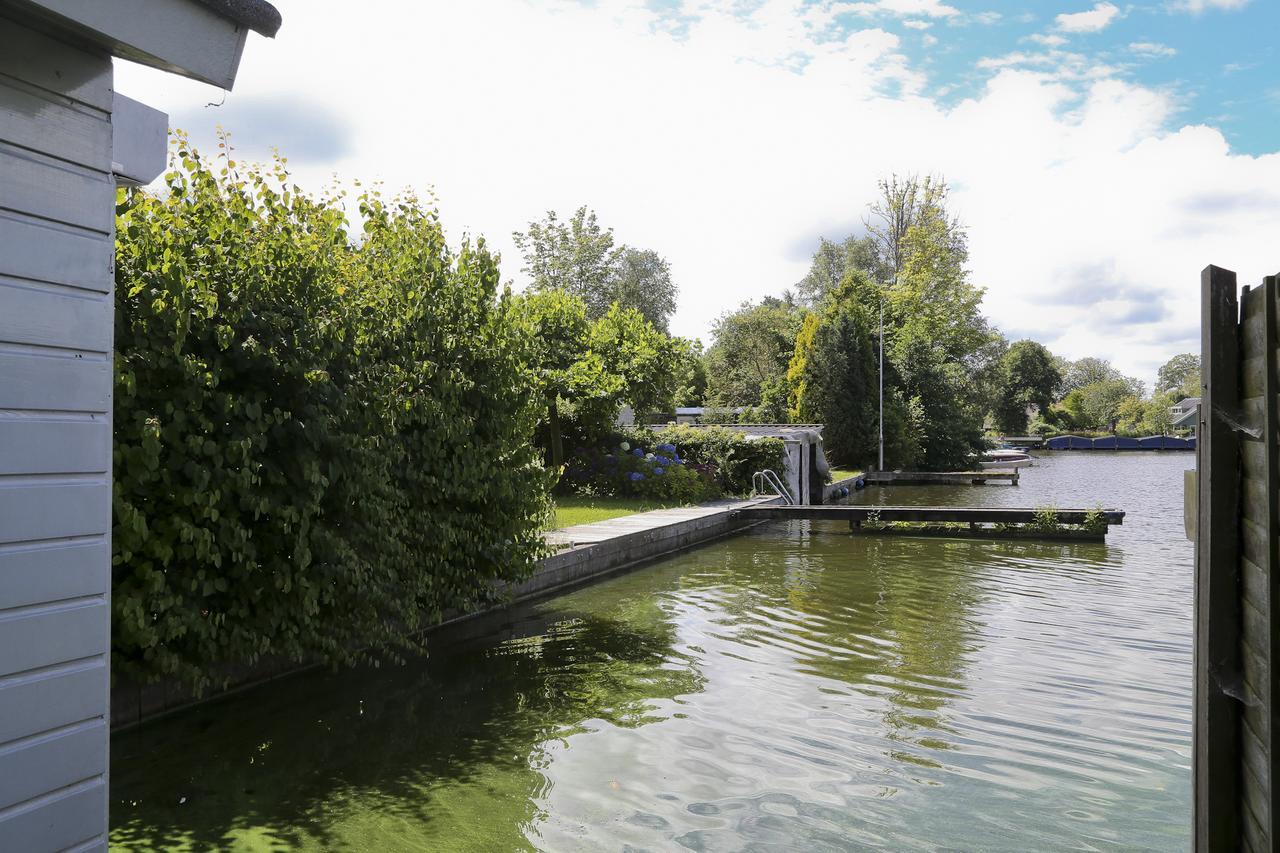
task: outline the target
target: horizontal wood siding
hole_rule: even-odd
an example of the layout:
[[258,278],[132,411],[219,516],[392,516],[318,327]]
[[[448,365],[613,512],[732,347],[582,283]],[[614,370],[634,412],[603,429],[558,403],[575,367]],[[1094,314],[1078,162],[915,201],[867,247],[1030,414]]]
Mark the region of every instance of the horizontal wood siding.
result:
[[112,276],[114,183],[112,173],[112,66],[109,57],[70,46],[0,17],[0,850],[33,851],[106,847],[110,610]]

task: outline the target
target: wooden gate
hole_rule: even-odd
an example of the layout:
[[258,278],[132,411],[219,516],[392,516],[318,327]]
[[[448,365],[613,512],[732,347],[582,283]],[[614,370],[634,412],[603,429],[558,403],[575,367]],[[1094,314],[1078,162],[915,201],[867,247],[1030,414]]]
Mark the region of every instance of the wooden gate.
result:
[[1272,850],[1277,839],[1272,781],[1276,775],[1276,680],[1271,676],[1278,628],[1271,616],[1278,606],[1276,565],[1280,556],[1280,449],[1277,445],[1277,394],[1280,390],[1277,278],[1267,277],[1260,288],[1245,288],[1237,299],[1236,275],[1211,265],[1202,273],[1202,386],[1198,449],[1195,632],[1194,811],[1196,851]]

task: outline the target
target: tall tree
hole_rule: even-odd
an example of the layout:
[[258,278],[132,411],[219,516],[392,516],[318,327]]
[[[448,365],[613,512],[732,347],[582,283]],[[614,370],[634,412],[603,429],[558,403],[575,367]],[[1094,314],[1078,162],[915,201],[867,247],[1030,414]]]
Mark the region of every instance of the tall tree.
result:
[[1001,361],[1001,379],[995,410],[997,426],[1007,434],[1021,434],[1027,427],[1029,405],[1042,411],[1047,410],[1054,401],[1054,396],[1062,380],[1053,356],[1043,345],[1031,340],[1022,340],[1011,345]]
[[1155,392],[1173,392],[1184,397],[1199,396],[1201,377],[1200,358],[1191,352],[1174,356],[1158,370]]
[[927,219],[940,220],[947,235],[958,242],[957,253],[968,255],[964,245],[964,232],[958,221],[950,217],[946,209],[950,189],[945,180],[939,177],[910,175],[902,178],[895,174],[878,182],[880,197],[870,205],[870,214],[865,223],[869,234],[874,241],[878,260],[882,266],[878,271],[880,279],[891,280],[901,272],[912,250],[905,243],[912,229]]
[[1061,369],[1063,380],[1057,394],[1063,398],[1072,392],[1093,384],[1122,377],[1120,371],[1112,366],[1108,360],[1094,357],[1085,357],[1075,361],[1066,361]]
[[803,309],[775,299],[764,304],[743,303],[739,309],[723,315],[713,323],[714,342],[708,351],[708,403],[714,406],[733,407],[759,407],[768,399],[772,402],[780,399],[784,407],[787,393],[786,374],[804,313]]
[[836,291],[847,273],[854,270],[861,270],[874,279],[878,276],[882,266],[875,239],[869,235],[859,236],[853,235],[838,243],[822,238],[812,260],[810,270],[796,286],[799,298],[810,306],[818,306],[832,293]]
[[549,211],[543,220],[530,223],[526,232],[514,232],[513,238],[524,257],[525,265],[522,269],[531,276],[530,289],[536,292],[563,290],[583,300],[589,320],[604,317],[613,303],[637,310],[657,328],[665,332],[676,309],[678,289],[672,279],[669,262],[657,252],[616,244],[612,229],[601,227],[594,212],[583,206],[566,222],[559,219],[555,211]]
[[675,312],[677,305],[677,288],[672,279],[669,262],[655,251],[624,247],[618,259],[610,285],[612,299],[617,304],[637,310],[659,330],[667,331],[669,319]]
[[824,446],[831,459],[841,464],[862,466],[875,458],[877,443],[877,371],[874,340],[864,310],[858,304],[834,308],[828,315],[809,314],[805,317],[788,373],[793,403],[793,417],[800,422],[824,423]]
[[516,232],[512,237],[525,258],[524,271],[532,277],[530,289],[536,292],[560,290],[575,296],[585,304],[588,318],[602,317],[614,300],[612,284],[623,248],[615,246],[613,230],[600,227],[595,213],[583,206],[566,222],[559,219],[555,211],[549,211],[543,221],[530,223],[526,232]]

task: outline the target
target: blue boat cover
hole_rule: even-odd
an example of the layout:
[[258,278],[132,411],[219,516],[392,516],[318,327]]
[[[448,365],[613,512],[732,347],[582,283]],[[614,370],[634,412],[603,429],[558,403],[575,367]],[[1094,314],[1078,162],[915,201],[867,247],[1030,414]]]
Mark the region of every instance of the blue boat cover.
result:
[[1094,438],[1092,441],[1092,449],[1101,450],[1113,450],[1117,449],[1117,437],[1113,436]]

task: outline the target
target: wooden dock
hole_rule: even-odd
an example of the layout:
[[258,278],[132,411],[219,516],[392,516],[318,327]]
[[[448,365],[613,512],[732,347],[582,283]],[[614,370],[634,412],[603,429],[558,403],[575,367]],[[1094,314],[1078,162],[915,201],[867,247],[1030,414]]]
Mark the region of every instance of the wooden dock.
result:
[[951,472],[921,472],[913,471],[891,472],[868,472],[862,476],[868,485],[984,485],[988,483],[1006,482],[1012,485],[1018,485],[1020,475],[1017,470],[1004,470],[991,469],[987,470]]
[[814,520],[847,522],[854,533],[942,536],[977,536],[981,538],[1031,538],[1103,540],[1109,526],[1123,524],[1125,512],[1113,509],[1052,509],[1052,518],[1047,517],[1049,508],[812,505],[770,505],[739,509],[732,516],[746,520]]

